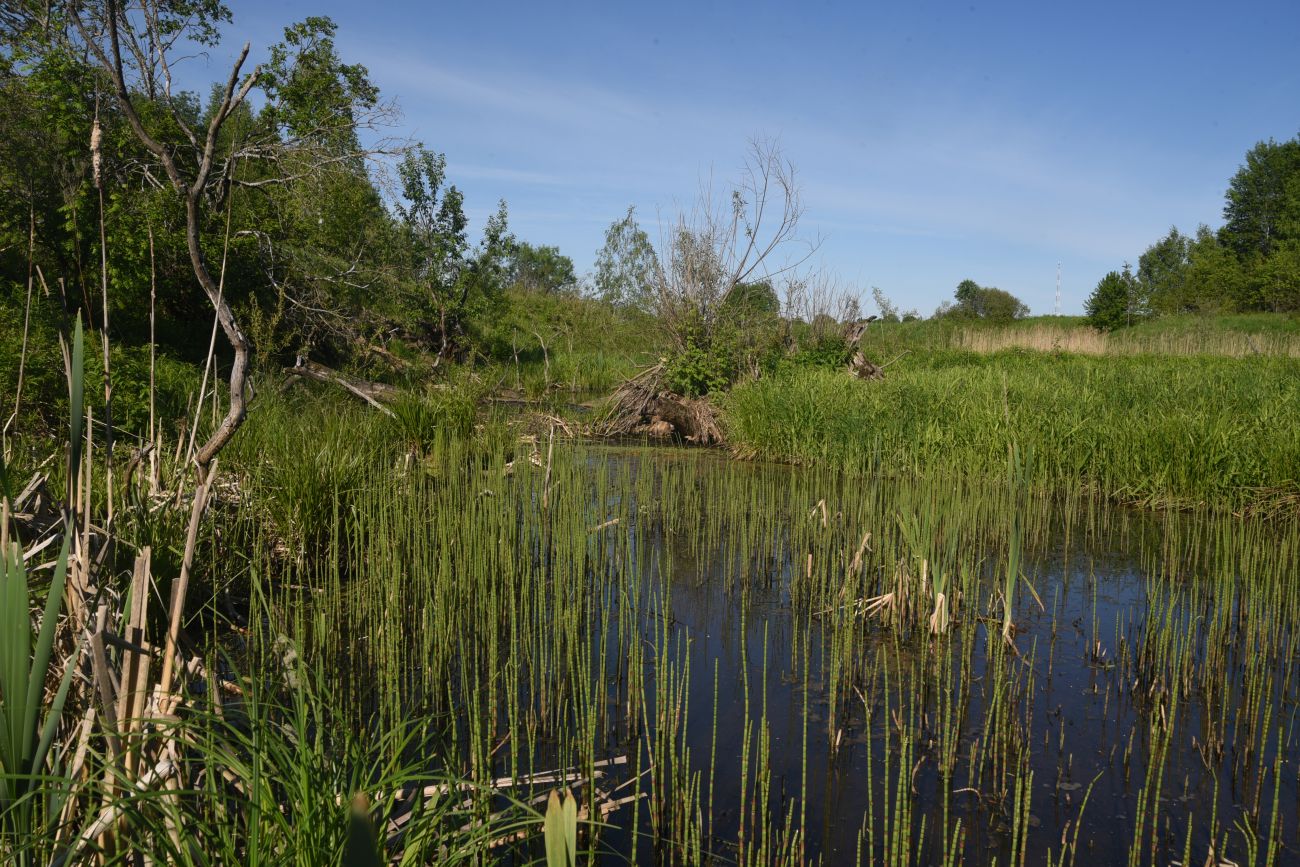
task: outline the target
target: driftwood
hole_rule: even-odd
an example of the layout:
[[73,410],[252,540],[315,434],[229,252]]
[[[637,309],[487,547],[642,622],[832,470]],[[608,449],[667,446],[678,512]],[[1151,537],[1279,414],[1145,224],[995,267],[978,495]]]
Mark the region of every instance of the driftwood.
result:
[[675,438],[703,445],[721,444],[724,440],[715,409],[706,398],[688,398],[667,390],[663,383],[663,365],[659,364],[647,369],[623,384],[612,396],[606,421],[597,427],[597,433],[604,436],[637,435],[643,434],[661,438]]
[[868,360],[862,352],[859,345],[870,323],[879,317],[873,316],[851,323],[846,326],[844,334],[846,342],[854,352],[848,367],[848,372],[860,379],[867,380],[884,380],[883,366],[879,366]]
[[368,403],[388,415],[394,415],[391,410],[379,402],[379,398],[391,398],[397,395],[398,391],[395,387],[386,384],[350,378],[328,367],[298,356],[294,366],[285,369],[292,379],[305,378],[336,385]]

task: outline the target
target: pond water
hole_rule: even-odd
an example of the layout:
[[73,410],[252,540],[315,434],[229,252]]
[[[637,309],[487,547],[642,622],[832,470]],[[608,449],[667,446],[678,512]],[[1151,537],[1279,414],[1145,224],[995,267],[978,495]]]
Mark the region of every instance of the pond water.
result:
[[[589,859],[612,863],[1161,864],[1283,864],[1300,862],[1300,729],[1300,515],[1257,521],[1212,512],[1143,512],[1031,488],[1011,461],[1006,478],[974,479],[905,466],[887,476],[742,462],[702,449],[523,441],[507,445],[452,442],[428,458],[383,468],[337,497],[337,520],[317,557],[284,579],[284,629],[308,657],[338,664],[338,706],[377,726],[430,725],[429,770],[506,788],[519,800],[544,806],[558,769],[574,769],[583,807],[610,809],[584,843]],[[521,862],[542,854],[531,838],[518,844]]]
[[[679,762],[694,815],[681,823],[624,807],[612,814],[602,842],[623,858],[633,854],[632,826],[638,827],[636,860],[819,860],[823,863],[1176,863],[1189,851],[1196,863],[1297,863],[1299,745],[1295,622],[1296,552],[1293,522],[1264,525],[1204,515],[1163,515],[1037,499],[1025,506],[1023,580],[1013,605],[1014,638],[1003,640],[999,588],[1007,556],[999,504],[976,492],[950,496],[915,489],[898,503],[935,503],[935,519],[956,535],[963,596],[945,632],[868,613],[859,600],[837,594],[842,617],[798,585],[814,571],[828,570],[827,587],[841,582],[864,522],[877,527],[872,582],[882,594],[898,582],[886,504],[898,491],[875,492],[859,511],[853,484],[794,468],[725,466],[706,454],[598,447],[586,458],[592,474],[611,472],[656,504],[623,503],[618,483],[599,485],[607,512],[627,515],[609,555],[638,573],[646,595],[636,605],[645,642],[657,645],[642,667],[648,706],[666,700],[658,680],[675,682],[673,760],[641,742],[610,734],[609,753],[643,750],[642,767]],[[698,823],[699,849],[663,844],[664,830]],[[957,530],[947,525],[943,509],[967,508],[976,515]],[[601,643],[611,658],[625,653],[625,641]],[[627,720],[615,710],[608,731],[623,731]],[[626,695],[615,687],[610,706],[626,706]],[[648,707],[641,719],[664,720]]]

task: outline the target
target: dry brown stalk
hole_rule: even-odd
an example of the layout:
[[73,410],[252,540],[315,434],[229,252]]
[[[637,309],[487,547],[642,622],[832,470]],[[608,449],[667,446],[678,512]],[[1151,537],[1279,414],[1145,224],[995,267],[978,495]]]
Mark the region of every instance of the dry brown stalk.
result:
[[158,709],[164,713],[172,713],[176,701],[171,695],[171,684],[180,626],[183,615],[191,568],[196,547],[199,525],[208,500],[212,480],[215,476],[217,467],[215,463],[206,469],[200,466],[198,484],[194,495],[180,574],[172,588],[168,630],[164,651],[162,672],[158,684],[161,703]]

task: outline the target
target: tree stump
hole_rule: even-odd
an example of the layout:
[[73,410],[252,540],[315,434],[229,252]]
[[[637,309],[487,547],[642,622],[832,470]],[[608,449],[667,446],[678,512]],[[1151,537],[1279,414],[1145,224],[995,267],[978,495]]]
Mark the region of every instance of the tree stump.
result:
[[860,379],[877,381],[884,379],[883,369],[865,358],[861,351],[856,351],[849,365],[849,372]]

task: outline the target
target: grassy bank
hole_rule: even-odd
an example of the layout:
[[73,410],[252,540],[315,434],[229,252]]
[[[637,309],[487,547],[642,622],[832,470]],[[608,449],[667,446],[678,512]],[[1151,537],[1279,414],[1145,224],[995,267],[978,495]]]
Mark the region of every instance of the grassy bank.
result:
[[1034,451],[1036,482],[1070,489],[1089,489],[1118,500],[1177,506],[1204,503],[1233,509],[1266,504],[1300,495],[1300,431],[1291,420],[1300,416],[1300,363],[1284,359],[1206,359],[1146,356],[1105,358],[1020,352],[980,353],[946,351],[909,354],[890,367],[884,382],[862,383],[839,371],[799,369],[737,387],[723,402],[728,436],[742,452],[785,460],[814,461],[865,471],[923,471],[985,476],[1003,472],[1010,444]]
[[643,312],[617,308],[597,300],[569,294],[511,291],[505,312],[482,324],[483,347],[492,369],[484,375],[501,386],[534,398],[553,391],[575,394],[608,393],[646,364],[654,361],[663,349],[664,338],[657,319]]

